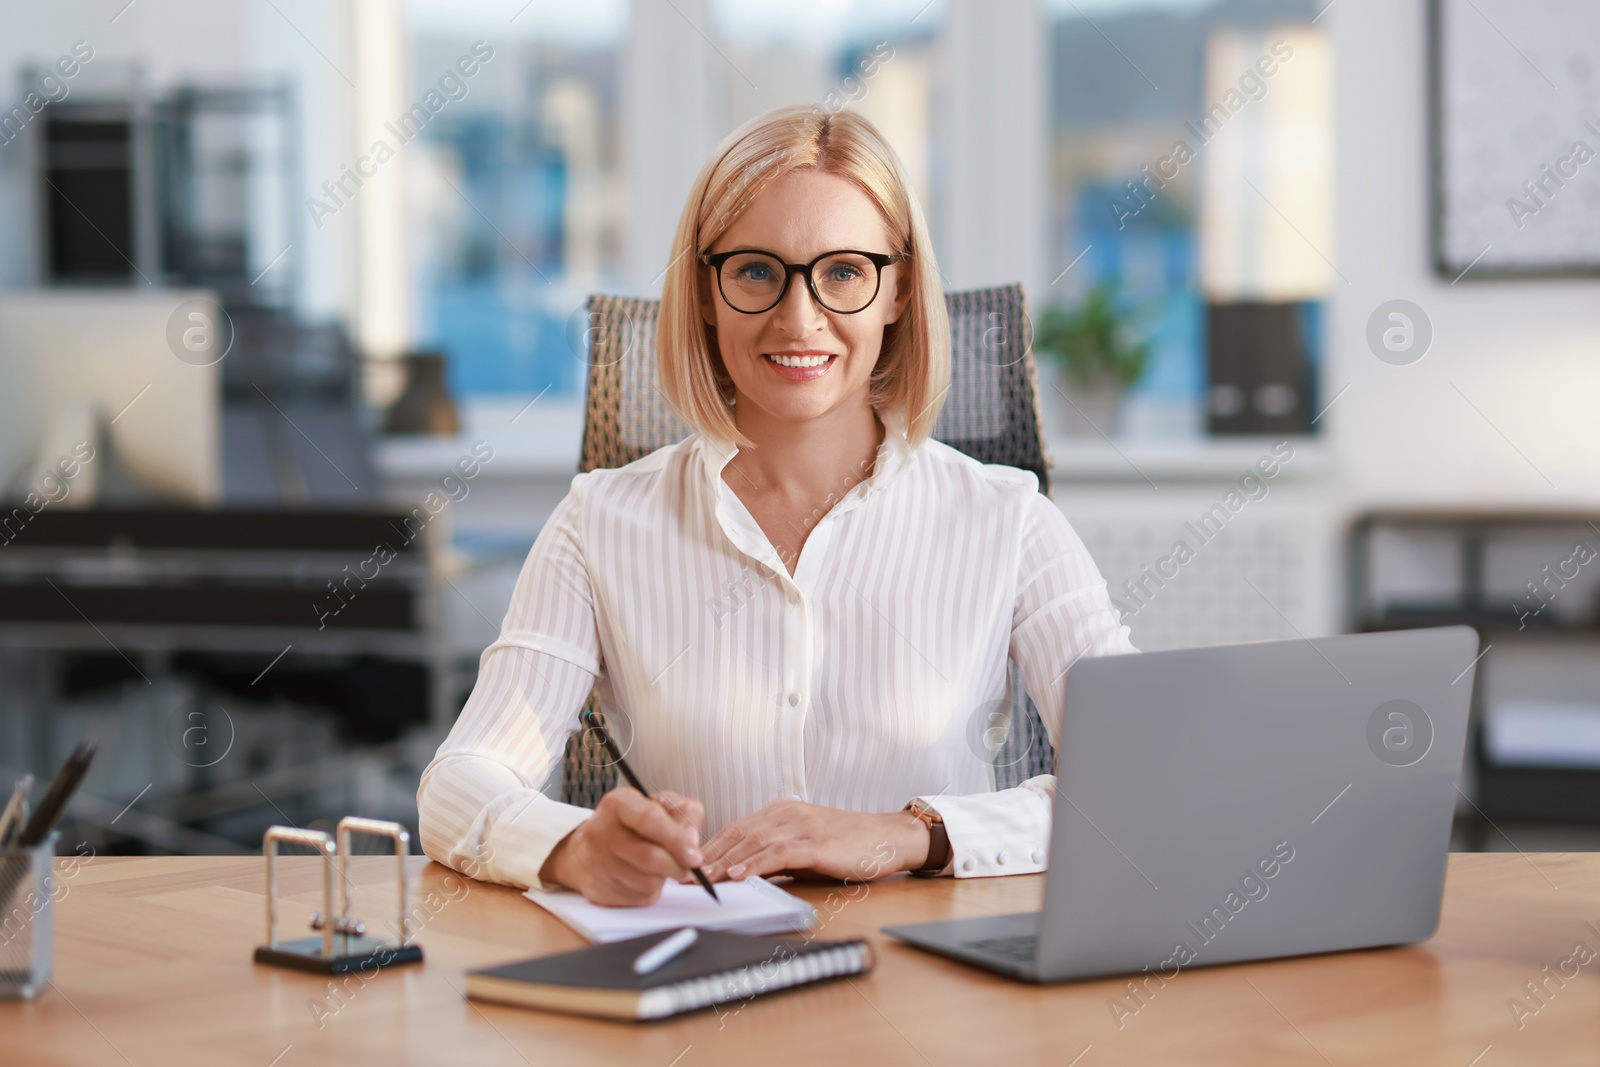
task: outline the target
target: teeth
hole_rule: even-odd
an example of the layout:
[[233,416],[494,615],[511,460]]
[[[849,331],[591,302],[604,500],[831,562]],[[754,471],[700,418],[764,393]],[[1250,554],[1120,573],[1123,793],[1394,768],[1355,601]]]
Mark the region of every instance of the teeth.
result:
[[819,367],[827,363],[831,357],[827,356],[793,356],[768,354],[767,357],[782,366],[797,368]]

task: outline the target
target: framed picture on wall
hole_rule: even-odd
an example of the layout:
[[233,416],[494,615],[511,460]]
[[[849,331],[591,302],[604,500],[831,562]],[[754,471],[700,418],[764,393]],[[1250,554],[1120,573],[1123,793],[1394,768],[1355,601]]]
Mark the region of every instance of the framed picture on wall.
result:
[[1430,0],[1430,112],[1433,258],[1436,271],[1449,280],[1498,277],[1600,274],[1600,4],[1592,0]]

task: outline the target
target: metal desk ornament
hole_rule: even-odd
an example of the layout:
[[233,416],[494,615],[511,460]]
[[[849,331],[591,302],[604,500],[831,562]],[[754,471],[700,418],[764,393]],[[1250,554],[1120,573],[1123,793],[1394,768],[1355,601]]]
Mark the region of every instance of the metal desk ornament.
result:
[[[267,944],[255,949],[254,961],[324,974],[344,974],[361,969],[374,970],[381,967],[422,961],[422,948],[409,940],[409,894],[405,866],[410,840],[408,831],[399,823],[346,816],[336,826],[337,841],[326,832],[279,826],[270,827],[262,840],[266,871]],[[392,838],[397,865],[399,911],[396,942],[368,936],[365,923],[351,914],[352,896],[348,867],[352,832]],[[312,913],[309,926],[321,936],[279,942],[277,920],[277,861],[279,843],[292,843],[316,849],[323,859],[322,911]],[[333,887],[335,855],[342,889],[342,906],[336,917],[333,912]]]

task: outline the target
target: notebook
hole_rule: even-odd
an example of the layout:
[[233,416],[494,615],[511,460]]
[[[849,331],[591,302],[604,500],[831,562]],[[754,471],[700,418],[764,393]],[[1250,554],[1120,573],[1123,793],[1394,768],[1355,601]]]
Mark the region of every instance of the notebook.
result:
[[671,931],[468,972],[465,980],[468,998],[549,1010],[625,1019],[656,1019],[830,978],[865,973],[874,965],[873,953],[867,941],[818,942],[711,931],[703,933],[688,950],[653,973],[641,976],[632,972],[633,961],[648,948],[671,935]]
[[753,876],[743,881],[719,883],[716,887],[721,903],[713,900],[699,884],[667,882],[658,903],[639,907],[609,907],[589,903],[579,893],[529,890],[525,895],[593,943],[608,943],[688,926],[749,934],[773,934],[808,930],[815,920],[815,908],[761,877]]

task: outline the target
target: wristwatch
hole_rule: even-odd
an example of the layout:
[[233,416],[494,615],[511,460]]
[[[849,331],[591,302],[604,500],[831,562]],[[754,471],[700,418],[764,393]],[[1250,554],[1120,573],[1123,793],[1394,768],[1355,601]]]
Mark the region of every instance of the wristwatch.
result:
[[951,852],[947,831],[942,816],[918,797],[907,804],[905,810],[924,823],[929,832],[929,846],[926,860],[923,865],[909,872],[913,876],[932,877],[941,873],[950,860]]

